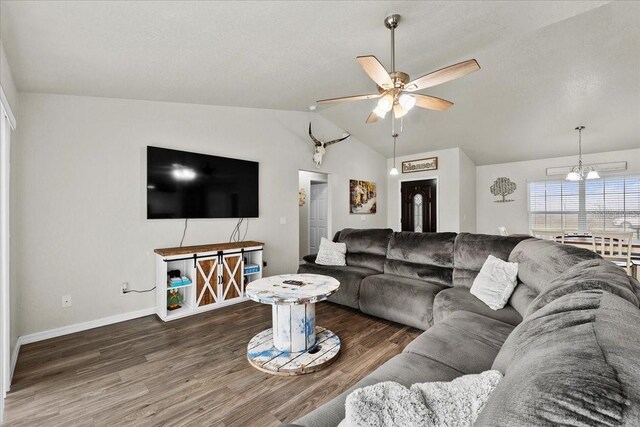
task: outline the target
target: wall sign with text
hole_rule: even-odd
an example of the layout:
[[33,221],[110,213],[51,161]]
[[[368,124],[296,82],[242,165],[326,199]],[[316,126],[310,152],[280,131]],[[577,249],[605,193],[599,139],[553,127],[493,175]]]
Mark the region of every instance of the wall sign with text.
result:
[[402,161],[402,173],[422,172],[423,171],[437,170],[437,157],[428,158],[408,161]]

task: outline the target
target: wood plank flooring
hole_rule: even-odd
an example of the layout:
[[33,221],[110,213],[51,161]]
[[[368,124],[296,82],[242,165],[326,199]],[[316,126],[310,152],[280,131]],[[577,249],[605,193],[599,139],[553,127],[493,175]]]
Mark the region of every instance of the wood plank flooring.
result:
[[8,426],[105,426],[124,425],[147,426],[276,426],[296,419],[339,394],[404,348],[422,331],[367,316],[357,311],[326,302],[317,305],[317,324],[329,328],[341,338],[342,348],[337,360],[324,370],[303,376],[281,377],[263,373],[250,366],[246,358],[246,345],[255,334],[271,326],[271,306],[247,302],[164,324],[154,315],[23,346],[19,356],[12,387],[5,401],[5,421]]

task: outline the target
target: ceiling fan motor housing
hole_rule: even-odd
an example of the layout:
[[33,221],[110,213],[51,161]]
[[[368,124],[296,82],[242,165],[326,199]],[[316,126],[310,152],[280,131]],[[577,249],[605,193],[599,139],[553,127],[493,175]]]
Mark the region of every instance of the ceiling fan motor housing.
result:
[[395,89],[396,88],[404,88],[404,87],[410,80],[410,79],[409,75],[403,72],[399,72],[397,71],[395,72],[389,73],[392,80],[393,80]]

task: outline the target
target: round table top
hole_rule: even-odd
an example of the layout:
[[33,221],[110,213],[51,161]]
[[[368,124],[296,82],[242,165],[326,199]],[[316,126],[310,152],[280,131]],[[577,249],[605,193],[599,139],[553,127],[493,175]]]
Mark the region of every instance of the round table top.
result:
[[[322,301],[332,294],[339,288],[340,284],[335,278],[327,276],[315,274],[283,274],[285,275],[271,276],[253,281],[248,284],[246,290],[246,294],[251,300],[262,303],[269,304],[303,304],[314,303]],[[295,281],[302,282],[302,284],[288,284],[283,282],[285,281]]]

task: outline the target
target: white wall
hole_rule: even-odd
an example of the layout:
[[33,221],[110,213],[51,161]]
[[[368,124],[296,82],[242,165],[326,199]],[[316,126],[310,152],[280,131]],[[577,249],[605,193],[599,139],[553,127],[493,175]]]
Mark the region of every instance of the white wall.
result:
[[7,100],[14,115],[17,115],[18,93],[13,78],[10,66],[7,59],[2,41],[0,39],[0,84],[7,98]]
[[[491,165],[478,166],[476,170],[477,192],[477,232],[482,233],[496,234],[498,226],[505,226],[509,233],[529,233],[527,205],[527,181],[552,178],[546,176],[546,168],[553,167],[571,166],[577,164],[577,156],[553,158]],[[640,172],[640,147],[639,149],[589,154],[583,156],[583,162],[588,163],[601,163],[619,161],[628,161],[628,172]],[[495,179],[503,176],[508,178],[517,184],[516,192],[508,197],[515,201],[507,203],[496,203],[497,198],[491,194],[489,188]]]
[[472,160],[461,150],[459,150],[459,183],[460,187],[459,192],[460,201],[459,228],[460,232],[476,232],[476,167]]
[[[299,188],[304,189],[306,194],[305,203],[303,206],[299,206],[299,257],[302,261],[302,257],[309,254],[309,213],[311,181],[318,182],[328,182],[328,176],[322,173],[306,171],[300,171],[299,176]],[[333,233],[331,224],[328,224],[328,229],[329,237],[332,237]],[[331,208],[329,205],[329,212],[331,212]],[[340,207],[342,207],[338,201]]]
[[[410,181],[437,178],[437,228],[438,232],[451,231],[456,232],[460,231],[460,151],[459,147],[450,149],[419,153],[412,155],[397,157],[396,166],[401,173],[396,176],[389,176],[388,172],[393,166],[393,159],[387,159],[387,189],[389,195],[388,202],[388,227],[397,230],[401,230],[400,217],[400,186],[402,181]],[[438,169],[434,171],[415,172],[403,174],[401,168],[401,162],[429,157],[438,157]]]
[[[23,335],[154,306],[154,293],[119,295],[118,285],[127,280],[132,288],[145,289],[154,285],[154,248],[178,245],[182,234],[183,220],[147,220],[145,209],[145,146],[151,145],[258,161],[260,165],[260,219],[251,220],[247,239],[266,242],[265,257],[269,264],[266,275],[296,271],[298,264],[298,170],[312,168],[312,144],[307,134],[308,120],[313,120],[314,134],[321,139],[337,138],[343,132],[318,114],[85,97],[20,93],[20,121],[13,153],[12,190],[16,196],[12,207],[13,235],[16,246],[12,263],[21,291],[19,307],[19,334]],[[384,227],[386,223],[386,159],[354,138],[329,147],[321,171],[331,175],[332,221],[334,231],[346,227]],[[366,216],[366,222],[361,222],[360,215],[349,215],[349,178],[365,179],[378,182],[379,214]],[[184,245],[227,241],[236,220],[191,220]],[[73,307],[61,309],[61,295],[72,295]],[[287,217],[287,225],[280,225],[280,217]]]

